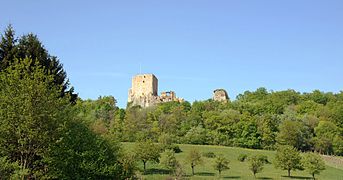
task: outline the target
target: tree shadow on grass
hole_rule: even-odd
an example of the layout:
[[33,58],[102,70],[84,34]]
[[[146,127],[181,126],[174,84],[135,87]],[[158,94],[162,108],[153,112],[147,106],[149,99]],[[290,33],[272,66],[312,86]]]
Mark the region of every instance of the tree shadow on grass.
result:
[[264,177],[257,177],[257,179],[265,180],[269,180],[274,178]]
[[195,173],[196,175],[201,176],[215,176],[215,173],[203,172],[198,172],[200,173]]
[[314,178],[310,177],[298,176],[289,176],[291,177],[287,176],[282,176],[283,178],[296,179],[300,179],[311,180]]
[[239,176],[225,176],[221,178],[225,179],[241,179],[241,177]]
[[147,175],[161,174],[163,175],[172,173],[170,171],[170,170],[163,169],[151,168],[152,169],[147,169],[144,174]]

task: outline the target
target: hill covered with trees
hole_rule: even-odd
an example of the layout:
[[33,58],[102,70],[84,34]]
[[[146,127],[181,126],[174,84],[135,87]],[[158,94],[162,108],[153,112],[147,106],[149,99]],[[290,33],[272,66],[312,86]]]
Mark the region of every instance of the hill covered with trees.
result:
[[264,88],[260,88],[253,92],[247,91],[237,96],[237,99],[228,103],[222,103],[210,100],[180,103],[176,102],[164,103],[152,108],[141,108],[137,106],[122,109],[116,108],[114,97],[101,97],[97,100],[78,100],[77,105],[80,110],[79,116],[83,117],[91,123],[93,130],[101,134],[109,134],[114,138],[123,141],[133,142],[145,139],[150,139],[156,142],[170,141],[174,143],[221,145],[226,146],[232,146],[256,149],[275,149],[278,144],[292,146],[302,151],[315,151],[324,154],[343,155],[343,92],[337,93],[326,93],[316,90],[310,93],[299,93],[294,90],[276,91],[268,91]]
[[[319,155],[309,154],[301,158],[299,151],[343,156],[343,93],[325,93],[318,90],[308,93],[301,93],[291,90],[273,92],[261,87],[254,92],[247,91],[237,96],[236,100],[225,103],[209,100],[192,102],[170,102],[147,108],[136,106],[121,109],[116,106],[116,99],[112,96],[100,97],[96,100],[81,100],[69,86],[67,75],[57,57],[50,55],[36,36],[32,33],[16,38],[13,29],[10,25],[1,37],[0,46],[0,177],[6,179],[123,179],[136,177],[137,163],[143,162],[144,174],[148,169],[150,162],[160,162],[166,166],[170,172],[182,176],[182,162],[178,162],[174,153],[183,152],[177,144],[216,145],[256,149],[277,150],[276,158],[282,163],[289,152],[294,154],[292,161],[298,162],[289,166],[275,163],[278,167],[289,172],[306,167],[313,177],[325,168]],[[210,152],[205,155],[189,149],[189,154],[185,158],[192,169],[192,175],[201,163],[202,156],[215,156]],[[249,167],[254,176],[261,171],[266,161],[265,157],[252,156],[249,160]],[[219,173],[229,169],[229,162],[226,155],[217,157],[215,168]],[[120,142],[136,142],[133,153],[125,151]],[[163,150],[166,155],[161,158]],[[305,160],[304,165],[299,162]]]

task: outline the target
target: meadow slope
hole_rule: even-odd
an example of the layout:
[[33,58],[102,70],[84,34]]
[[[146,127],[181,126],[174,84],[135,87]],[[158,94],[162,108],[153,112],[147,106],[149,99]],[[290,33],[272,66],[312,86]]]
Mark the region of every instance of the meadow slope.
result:
[[[180,144],[179,146],[183,152],[176,154],[176,158],[181,163],[186,174],[186,179],[249,179],[254,179],[252,172],[249,170],[248,163],[238,161],[237,157],[241,154],[247,154],[248,156],[261,154],[268,156],[268,161],[273,162],[276,151],[258,150],[230,147],[203,145],[190,145]],[[213,169],[215,158],[207,158],[203,157],[203,164],[195,167],[195,176],[191,176],[191,167],[185,161],[188,152],[193,148],[198,149],[201,153],[212,152],[217,155],[221,154],[230,160],[230,170],[222,172],[221,178],[218,177],[218,172]],[[274,167],[272,163],[270,164],[266,164],[262,172],[257,174],[257,179],[311,179],[311,175],[304,171],[292,171],[291,178],[286,177],[288,172],[273,168]],[[343,166],[338,165],[326,160],[326,169],[321,174],[316,176],[317,179],[324,180],[343,180]],[[147,164],[147,174],[141,176],[145,179],[153,180],[166,179],[170,176],[162,165],[149,162]],[[134,149],[134,143],[123,143],[124,150],[131,151]],[[138,162],[138,166],[142,171],[142,163]]]

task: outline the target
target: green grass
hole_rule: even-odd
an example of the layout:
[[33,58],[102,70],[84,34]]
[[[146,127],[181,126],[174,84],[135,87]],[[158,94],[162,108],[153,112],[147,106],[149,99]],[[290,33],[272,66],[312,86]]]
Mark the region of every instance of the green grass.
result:
[[[236,159],[240,154],[247,154],[248,156],[255,155],[259,154],[268,156],[268,161],[273,162],[276,151],[256,150],[230,147],[201,145],[202,146],[194,145],[179,145],[183,152],[176,154],[177,160],[181,163],[186,174],[186,179],[195,179],[193,180],[202,179],[254,179],[252,172],[249,170],[247,162],[241,162]],[[213,152],[217,155],[221,154],[230,160],[230,165],[229,163],[230,170],[222,172],[221,178],[218,177],[218,172],[214,170],[213,166],[215,158],[203,158],[203,164],[195,167],[195,176],[191,176],[191,167],[184,161],[188,153],[192,148],[198,149],[201,153],[206,152]],[[257,179],[311,179],[311,175],[310,175],[305,171],[291,171],[292,178],[286,177],[288,172],[273,168],[273,164],[266,164],[262,172],[257,174]],[[144,175],[144,179],[154,180],[165,179],[170,177],[167,170],[159,164],[148,162],[147,165],[148,173]],[[343,180],[343,168],[341,167],[337,168],[330,166],[329,167],[330,163],[326,165],[326,170],[322,171],[320,175],[316,175],[316,179],[325,180]],[[125,149],[129,151],[134,148],[134,143],[123,143]],[[138,163],[138,167],[142,170],[142,163]]]

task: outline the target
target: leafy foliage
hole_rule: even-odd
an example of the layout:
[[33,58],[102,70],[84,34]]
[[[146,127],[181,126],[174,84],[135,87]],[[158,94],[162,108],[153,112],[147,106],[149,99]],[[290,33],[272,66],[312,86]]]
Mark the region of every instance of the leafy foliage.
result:
[[170,150],[166,150],[163,154],[162,158],[161,163],[162,164],[169,170],[174,174],[175,174],[177,169],[180,165],[180,164],[176,159],[174,151]]
[[59,98],[60,90],[61,87],[52,85],[53,77],[45,75],[45,68],[37,64],[31,67],[32,60],[27,58],[23,60],[14,62],[11,66],[0,72],[0,154],[8,157],[11,162],[18,162],[21,169],[30,169],[29,176],[38,176],[45,172],[44,164],[40,163],[47,154],[52,145],[59,139],[61,132],[61,128],[68,118],[68,103],[66,99]]
[[255,155],[255,156],[248,157],[250,158],[248,160],[249,164],[249,168],[252,172],[255,178],[256,178],[256,174],[262,171],[263,169],[264,162],[263,161],[261,158]]
[[288,176],[290,176],[292,170],[302,170],[303,168],[301,164],[301,157],[299,152],[293,147],[286,145],[284,146],[282,146],[278,147],[276,155],[274,164],[276,168],[279,168],[283,170],[287,170],[288,172]]
[[204,152],[203,155],[204,157],[211,158],[215,158],[216,156],[217,155],[213,152]]
[[[120,164],[119,147],[117,144],[112,144],[103,138],[96,135],[85,125],[79,121],[72,121],[68,123],[63,136],[52,148],[47,160],[48,164],[51,168],[49,174],[53,177],[61,179],[85,179],[89,178],[94,179],[108,179],[119,178],[123,175],[124,177],[131,173],[128,169],[124,171],[123,166],[128,164]],[[127,171],[129,172],[125,174],[121,173]]]
[[315,180],[315,174],[319,174],[321,170],[322,171],[325,170],[325,163],[323,159],[317,154],[313,153],[306,153],[303,157],[302,163],[304,167],[312,176]]
[[[217,102],[212,100],[196,101],[191,104],[188,102],[181,103],[177,102],[171,102],[160,104],[154,107],[144,108],[131,106],[124,110],[117,109],[108,111],[107,113],[117,114],[121,113],[121,118],[112,118],[110,127],[104,123],[96,123],[97,119],[92,117],[94,124],[105,134],[109,132],[122,141],[128,141],[133,142],[148,138],[155,142],[159,142],[167,146],[173,143],[204,144],[231,146],[258,149],[268,149],[272,150],[276,149],[277,145],[290,145],[302,151],[311,151],[315,150],[321,153],[341,155],[341,137],[343,133],[343,121],[342,117],[343,113],[340,108],[343,103],[342,92],[336,94],[321,92],[317,90],[310,93],[300,93],[293,90],[270,92],[264,88],[260,88],[253,92],[247,91],[242,94],[238,95],[236,100],[225,103]],[[84,114],[89,118],[93,113],[89,112]],[[97,104],[100,99],[91,102]],[[87,100],[80,103],[87,105]],[[328,130],[329,133],[324,133]]]
[[214,169],[218,171],[219,172],[219,176],[221,176],[221,172],[227,170],[231,169],[229,167],[229,162],[224,156],[220,155],[215,159],[215,162]]
[[146,171],[146,163],[149,161],[159,163],[160,153],[161,150],[159,146],[155,144],[150,140],[145,140],[147,141],[144,141],[137,143],[135,150],[136,155],[137,159],[142,161],[144,166],[144,171]]
[[195,166],[202,164],[203,162],[201,154],[198,150],[194,149],[192,149],[189,153],[186,159],[186,160],[190,165],[192,169],[192,175],[194,175],[194,170]]
[[248,155],[246,154],[240,154],[237,159],[241,162],[243,162],[247,159]]
[[0,71],[2,71],[13,64],[16,60],[16,59],[20,61],[26,58],[30,58],[32,60],[30,66],[35,66],[38,64],[44,67],[44,74],[52,77],[53,79],[52,83],[60,87],[60,97],[68,96],[69,100],[74,104],[77,98],[77,94],[74,94],[74,89],[69,87],[69,81],[67,78],[66,72],[64,71],[63,66],[59,61],[57,57],[50,55],[46,49],[40,41],[37,36],[31,33],[24,35],[19,38],[15,37],[15,32],[12,26],[10,24],[1,36],[0,45]]

